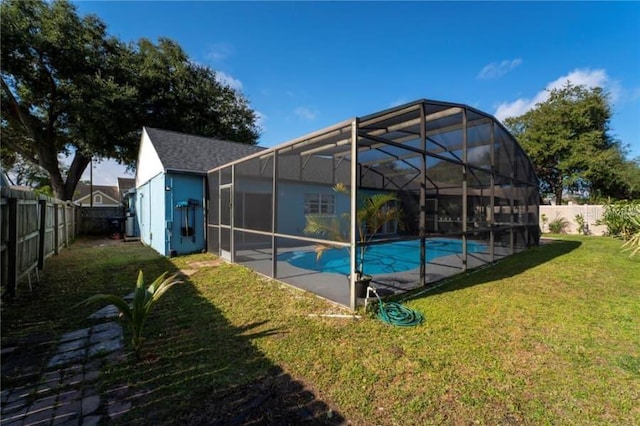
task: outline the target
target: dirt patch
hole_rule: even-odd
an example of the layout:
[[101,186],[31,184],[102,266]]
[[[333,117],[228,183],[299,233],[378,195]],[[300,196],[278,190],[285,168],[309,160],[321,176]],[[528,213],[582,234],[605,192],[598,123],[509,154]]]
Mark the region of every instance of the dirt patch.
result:
[[220,259],[214,259],[216,260],[202,261],[192,262],[188,262],[189,266],[196,269],[206,267],[216,267],[220,265],[223,261]]

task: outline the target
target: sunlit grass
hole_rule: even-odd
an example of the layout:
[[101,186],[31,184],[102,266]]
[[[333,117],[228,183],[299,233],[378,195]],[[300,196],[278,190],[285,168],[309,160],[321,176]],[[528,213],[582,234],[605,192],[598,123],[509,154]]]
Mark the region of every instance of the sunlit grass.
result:
[[[461,423],[508,424],[512,423],[581,424],[589,423],[640,424],[640,260],[620,253],[620,241],[599,237],[565,237],[560,241],[513,256],[494,266],[453,279],[447,285],[406,302],[427,318],[423,326],[408,329],[391,327],[365,315],[361,320],[314,317],[307,315],[340,311],[334,305],[260,276],[240,266],[223,265],[198,271],[184,284],[173,288],[158,304],[147,326],[144,363],[127,362],[107,369],[102,385],[104,391],[117,384],[128,384],[132,392],[146,392],[127,419],[136,422],[188,422],[192,414],[205,410],[213,396],[254,381],[276,367],[313,386],[317,398],[332,405],[353,424],[456,424]],[[32,303],[20,302],[20,315],[13,306],[3,310],[3,337],[44,329],[58,333],[85,326],[89,309],[71,313],[64,308],[96,291],[129,292],[139,268],[151,277],[165,270],[188,268],[188,262],[213,258],[206,254],[164,260],[139,245],[116,248],[69,250],[50,261],[46,279]],[[21,316],[39,321],[18,320]]]

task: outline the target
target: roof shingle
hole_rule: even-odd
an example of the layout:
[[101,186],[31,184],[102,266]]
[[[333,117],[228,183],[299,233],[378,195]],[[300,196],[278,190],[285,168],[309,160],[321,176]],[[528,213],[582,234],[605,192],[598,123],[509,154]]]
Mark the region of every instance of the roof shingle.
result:
[[144,127],[160,159],[165,170],[179,170],[197,172],[206,172],[211,169],[266,149],[258,146],[206,137],[192,135],[154,128]]

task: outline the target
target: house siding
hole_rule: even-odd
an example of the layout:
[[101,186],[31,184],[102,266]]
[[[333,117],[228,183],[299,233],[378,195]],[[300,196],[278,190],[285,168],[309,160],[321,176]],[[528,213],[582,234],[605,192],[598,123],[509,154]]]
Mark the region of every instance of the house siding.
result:
[[165,207],[165,177],[162,172],[144,184],[137,188],[136,199],[137,215],[136,215],[141,241],[145,244],[150,246],[159,253],[166,256],[168,253],[165,246],[165,221],[162,216],[157,214],[158,211],[164,211]]
[[348,213],[350,208],[350,200],[348,195],[339,194],[334,191],[332,186],[288,183],[281,182],[279,186],[278,203],[278,233],[285,234],[303,236],[308,236],[303,232],[306,225],[306,218],[304,210],[305,198],[306,193],[312,194],[335,195],[335,214],[340,215],[343,213]]
[[154,147],[145,129],[143,129],[139,152],[138,157],[135,184],[136,188],[144,184],[165,170],[155,148]]

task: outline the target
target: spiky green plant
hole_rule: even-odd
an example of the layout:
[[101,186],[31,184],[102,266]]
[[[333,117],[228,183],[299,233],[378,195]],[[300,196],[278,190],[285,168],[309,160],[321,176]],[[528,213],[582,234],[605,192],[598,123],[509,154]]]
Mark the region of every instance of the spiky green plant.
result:
[[606,204],[604,210],[603,214],[596,224],[603,224],[607,226],[607,234],[616,237],[620,237],[625,240],[630,239],[635,233],[640,232],[640,222],[636,221],[635,222],[631,219],[640,217],[640,200],[632,200],[630,201],[621,201]]
[[78,305],[87,305],[99,302],[113,304],[120,312],[125,321],[128,325],[132,335],[130,344],[139,358],[142,342],[142,333],[144,325],[152,308],[164,293],[176,284],[181,283],[181,281],[176,279],[177,273],[167,278],[168,272],[164,272],[151,284],[145,289],[143,272],[140,269],[131,305],[122,297],[110,294],[98,294],[90,297]]
[[638,216],[629,218],[630,223],[635,226],[636,232],[622,245],[623,251],[631,251],[630,257],[632,257],[639,253],[640,253],[640,219]]
[[[362,199],[356,212],[358,239],[361,244],[358,251],[358,274],[361,276],[365,275],[364,268],[365,264],[364,257],[368,246],[364,244],[370,242],[385,224],[400,220],[402,213],[400,208],[389,204],[394,201],[398,201],[397,197],[390,193],[376,193]],[[349,212],[338,216],[332,215],[310,214],[306,216],[306,225],[303,231],[307,234],[320,237],[339,242],[349,242]],[[318,244],[315,248],[317,259],[320,259],[326,250],[337,246]],[[338,183],[334,188],[337,193],[348,191],[344,185]]]
[[558,234],[567,234],[566,230],[569,225],[569,222],[563,217],[557,216],[554,220],[550,222],[548,226],[551,233]]

